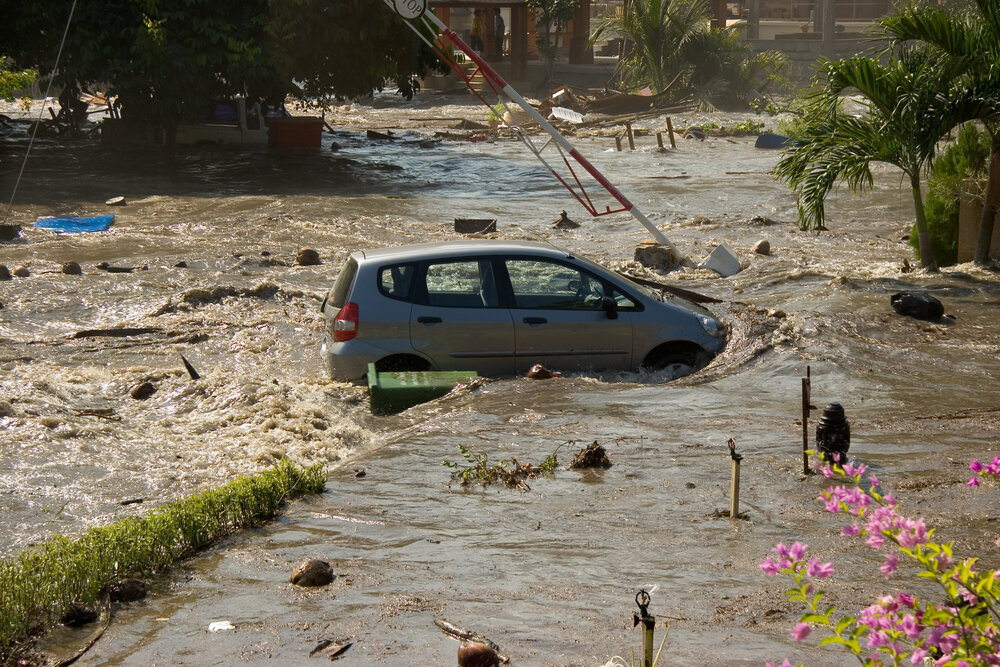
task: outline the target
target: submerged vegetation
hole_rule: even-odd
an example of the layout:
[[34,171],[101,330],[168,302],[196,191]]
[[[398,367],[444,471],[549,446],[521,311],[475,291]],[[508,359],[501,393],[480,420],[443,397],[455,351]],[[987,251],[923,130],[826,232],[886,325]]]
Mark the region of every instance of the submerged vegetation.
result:
[[222,487],[169,503],[141,517],[130,517],[111,524],[91,528],[75,540],[59,535],[17,555],[0,561],[0,650],[58,618],[73,604],[93,605],[108,587],[127,577],[138,577],[162,570],[177,561],[242,528],[255,525],[275,514],[286,499],[306,493],[320,493],[325,487],[325,473],[321,465],[300,469],[285,459],[273,468],[257,475],[238,478]]
[[465,464],[448,460],[443,461],[443,465],[452,469],[451,480],[459,482],[463,487],[476,482],[484,487],[501,482],[508,487],[529,490],[527,480],[543,474],[553,473],[557,465],[556,449],[538,466],[528,463],[522,464],[512,457],[507,460],[501,460],[497,463],[489,463],[488,453],[477,451],[472,447],[460,445],[460,450],[465,460]]

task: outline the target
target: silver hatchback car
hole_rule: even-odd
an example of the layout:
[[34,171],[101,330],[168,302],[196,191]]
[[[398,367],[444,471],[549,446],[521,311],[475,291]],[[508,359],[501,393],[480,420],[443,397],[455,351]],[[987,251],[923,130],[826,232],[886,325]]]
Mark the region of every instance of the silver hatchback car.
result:
[[366,375],[369,362],[379,371],[472,370],[486,376],[510,376],[524,373],[537,363],[558,371],[672,369],[676,377],[705,366],[725,345],[726,329],[710,312],[685,301],[664,302],[646,288],[579,256],[543,243],[488,240],[469,240],[368,250],[351,254],[322,305],[327,329],[321,352],[333,379],[356,382]]

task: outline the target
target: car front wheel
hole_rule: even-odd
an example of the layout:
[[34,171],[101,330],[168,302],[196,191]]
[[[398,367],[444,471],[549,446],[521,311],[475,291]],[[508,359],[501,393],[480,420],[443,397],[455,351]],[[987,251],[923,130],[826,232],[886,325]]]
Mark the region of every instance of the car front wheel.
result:
[[699,370],[706,365],[706,356],[703,350],[694,344],[676,344],[658,347],[648,355],[642,365],[644,369],[660,372],[669,372],[673,378],[681,377]]

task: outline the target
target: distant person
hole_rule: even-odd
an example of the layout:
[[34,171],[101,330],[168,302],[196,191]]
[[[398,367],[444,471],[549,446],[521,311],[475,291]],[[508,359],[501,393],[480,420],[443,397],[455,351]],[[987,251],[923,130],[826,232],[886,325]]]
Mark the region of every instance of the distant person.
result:
[[471,47],[475,50],[480,52],[484,50],[483,34],[482,9],[476,8],[474,12],[471,29]]
[[497,60],[502,59],[503,53],[503,46],[505,31],[505,23],[501,13],[501,9],[499,7],[495,9],[494,24],[494,33],[495,45],[494,43],[495,56]]

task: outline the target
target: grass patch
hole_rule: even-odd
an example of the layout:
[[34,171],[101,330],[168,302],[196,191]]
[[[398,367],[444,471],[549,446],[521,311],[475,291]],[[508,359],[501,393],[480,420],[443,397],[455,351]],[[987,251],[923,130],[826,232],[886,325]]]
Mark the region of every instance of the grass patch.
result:
[[166,504],[142,517],[130,517],[107,525],[91,528],[75,540],[58,535],[13,557],[0,560],[0,651],[62,616],[71,603],[94,604],[100,598],[102,589],[126,577],[140,577],[164,569],[180,559],[189,556],[220,538],[273,517],[286,499],[305,493],[320,493],[325,487],[326,474],[321,465],[300,469],[284,459],[273,468],[253,476],[239,477],[224,486]]

